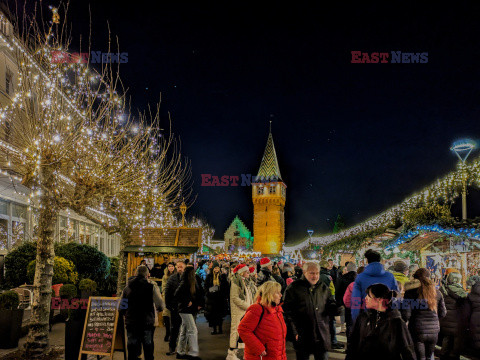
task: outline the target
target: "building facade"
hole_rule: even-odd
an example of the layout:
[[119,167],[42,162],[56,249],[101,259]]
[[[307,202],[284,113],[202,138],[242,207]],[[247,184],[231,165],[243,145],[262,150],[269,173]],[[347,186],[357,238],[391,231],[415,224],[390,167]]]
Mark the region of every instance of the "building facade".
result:
[[266,146],[257,177],[252,183],[252,197],[254,209],[253,229],[254,235],[253,250],[264,255],[276,255],[281,252],[285,241],[285,217],[284,213],[286,198],[286,185],[282,180],[279,168],[271,130],[270,130]]
[[246,226],[240,218],[237,215],[224,233],[225,249],[228,252],[236,252],[241,249],[245,251],[252,250],[253,237],[250,230]]
[[[34,240],[37,208],[33,202],[29,201],[31,193],[30,189],[21,185],[21,180],[11,172],[6,169],[0,169],[0,269],[2,265],[3,256],[18,245],[25,241]],[[118,234],[109,235],[102,227],[68,209],[60,212],[55,229],[55,241],[62,243],[73,241],[94,246],[108,256],[118,256],[120,249],[120,238]],[[14,34],[13,28],[7,16],[0,10],[0,107],[7,105],[11,100],[16,87],[18,68],[16,63],[15,50],[11,45],[14,38],[16,45],[20,43]],[[8,146],[8,134],[0,134],[0,146]]]

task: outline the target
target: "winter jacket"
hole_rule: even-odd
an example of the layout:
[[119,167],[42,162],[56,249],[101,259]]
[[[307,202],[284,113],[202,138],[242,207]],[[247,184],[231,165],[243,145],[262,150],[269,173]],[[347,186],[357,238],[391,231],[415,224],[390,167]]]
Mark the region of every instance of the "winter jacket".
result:
[[256,290],[253,280],[248,279],[244,280],[240,275],[236,274],[232,277],[230,292],[231,325],[230,340],[230,348],[237,348],[238,337],[238,333],[237,329],[241,319],[244,315],[246,311],[252,304],[255,300]]
[[263,268],[258,272],[257,277],[257,282],[256,284],[257,288],[261,286],[264,283],[270,280],[278,282],[282,287],[282,292],[283,294],[286,288],[286,284],[282,277],[274,274],[272,274],[272,272],[266,268]]
[[337,281],[335,293],[335,297],[337,305],[345,305],[343,299],[344,296],[347,289],[350,284],[354,282],[357,275],[356,271],[351,271],[337,278]]
[[[263,307],[258,302],[249,307],[238,327],[238,332],[245,345],[244,360],[259,360],[262,353],[266,350],[266,355],[262,357],[262,360],[286,360],[286,326],[283,315],[283,311],[281,306],[270,307]],[[260,319],[263,310],[263,317]]]
[[329,315],[333,316],[338,314],[338,310],[334,298],[331,294],[329,289],[320,279],[314,287],[304,277],[296,281],[289,286],[286,291],[283,299],[286,319],[292,331],[293,340],[298,334],[299,338],[298,341],[294,341],[295,348],[312,349],[319,344],[323,349],[330,350],[331,340],[329,330]]
[[369,286],[377,283],[381,283],[387,286],[391,290],[398,291],[397,282],[394,277],[393,274],[384,270],[384,266],[378,262],[372,262],[366,266],[364,271],[356,277],[353,288],[351,299],[351,309],[352,319],[355,320],[359,313],[366,296],[366,290]]
[[[165,296],[166,290],[166,285],[168,281],[169,277],[167,274],[168,273],[168,269],[164,274],[162,278],[162,295],[165,300],[166,298],[166,294]],[[165,305],[165,307],[163,311],[163,316],[166,317],[170,317],[170,309],[169,311]]]
[[155,312],[154,305],[158,311],[162,311],[165,304],[162,299],[159,292],[158,286],[151,283],[143,276],[137,276],[129,281],[122,294],[122,300],[127,299],[128,308],[120,310],[120,314],[125,315],[125,324],[133,326],[153,326],[155,322]]
[[330,271],[325,268],[322,267],[320,271],[320,280],[328,286],[333,282],[333,279],[330,273]]
[[[196,315],[198,311],[198,307],[204,307],[204,298],[203,291],[201,287],[197,281],[195,281],[195,293],[193,297],[191,293],[189,285],[186,281],[182,279],[179,285],[174,294],[175,300],[177,304],[178,313],[185,313],[189,314]],[[189,306],[190,301],[192,304]]]
[[470,322],[469,320],[470,328],[470,335],[472,342],[473,348],[480,351],[480,283],[478,282],[474,284],[468,297],[469,302],[471,310],[470,315]]
[[345,307],[347,308],[351,308],[351,297],[353,289],[354,283],[355,282],[353,282],[348,285],[348,286],[343,297],[343,302]]
[[394,277],[397,281],[397,282],[401,284],[403,288],[404,284],[410,281],[409,277],[402,273],[398,272],[393,272]]
[[175,311],[175,313],[178,309],[178,304],[175,298],[175,292],[180,284],[181,276],[182,275],[178,273],[174,273],[169,277],[164,289],[165,297],[166,308],[171,311]]
[[204,286],[205,298],[205,316],[207,320],[210,324],[210,326],[216,326],[223,318],[227,312],[227,302],[229,289],[229,285],[225,274],[219,274],[219,282],[220,284],[216,290],[217,291],[209,291],[214,287],[213,282],[213,274],[208,274],[206,278]]
[[395,360],[416,359],[414,344],[406,325],[402,319],[399,311],[395,309],[389,309],[385,312],[379,312],[375,310],[368,310],[360,313],[355,322],[345,360],[367,359],[370,360]]
[[444,298],[447,311],[446,315],[440,322],[441,334],[448,335],[457,336],[464,333],[467,327],[468,317],[468,308],[467,293],[460,284],[442,284],[440,290]]
[[420,298],[419,290],[421,285],[420,281],[416,280],[414,282],[410,282],[408,288],[405,292],[403,301],[396,302],[399,305],[403,320],[409,322],[408,327],[413,338],[415,340],[427,335],[432,335],[437,336],[440,330],[440,325],[439,320],[445,317],[447,311],[443,297],[440,291],[436,290],[437,313],[429,309],[425,300]]

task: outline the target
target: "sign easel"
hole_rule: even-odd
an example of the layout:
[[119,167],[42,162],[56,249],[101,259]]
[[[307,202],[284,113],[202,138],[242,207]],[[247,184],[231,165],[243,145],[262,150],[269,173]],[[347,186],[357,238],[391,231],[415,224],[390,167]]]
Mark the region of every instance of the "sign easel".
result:
[[[78,360],[82,360],[82,355],[97,355],[97,359],[101,356],[106,356],[113,360],[114,351],[124,351],[124,360],[126,360],[126,349],[124,329],[122,318],[119,322],[119,314],[118,310],[119,304],[119,297],[90,297],[88,303],[87,313],[84,326]],[[120,328],[120,336],[116,336],[118,325]]]

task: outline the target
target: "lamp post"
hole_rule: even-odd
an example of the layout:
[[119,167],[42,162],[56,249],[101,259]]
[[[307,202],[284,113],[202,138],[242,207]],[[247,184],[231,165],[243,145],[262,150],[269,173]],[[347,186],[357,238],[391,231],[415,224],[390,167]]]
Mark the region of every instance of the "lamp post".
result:
[[185,214],[187,209],[187,207],[184,201],[182,201],[182,204],[180,206],[180,211],[182,215],[182,227],[184,227],[185,218]]
[[468,176],[465,163],[467,159],[470,154],[476,147],[476,142],[470,139],[465,139],[454,142],[450,149],[452,151],[456,154],[460,161],[462,169],[462,220],[467,220],[467,198],[466,200],[467,192],[467,184]]

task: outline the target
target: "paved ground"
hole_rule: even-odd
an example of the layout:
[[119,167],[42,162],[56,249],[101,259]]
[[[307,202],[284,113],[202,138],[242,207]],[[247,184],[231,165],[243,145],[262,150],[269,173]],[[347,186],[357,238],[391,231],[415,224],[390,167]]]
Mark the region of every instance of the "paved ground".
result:
[[[225,360],[229,343],[229,318],[226,318],[227,322],[224,326],[225,330],[224,334],[220,335],[210,335],[211,330],[208,326],[203,315],[200,315],[197,321],[197,325],[199,330],[199,341],[200,355],[203,360]],[[176,356],[165,356],[168,349],[168,344],[163,341],[165,334],[165,328],[159,327],[156,331],[154,336],[155,342],[155,360],[174,360]],[[54,325],[50,334],[50,339],[51,345],[60,346],[64,346],[65,342],[65,326],[62,322]],[[345,357],[343,352],[332,353],[329,353],[329,360],[344,359]],[[290,343],[287,343],[287,355],[288,359],[295,359],[295,354]],[[114,355],[113,360],[123,360],[123,353],[117,351]],[[0,350],[0,358],[8,353],[13,350]],[[345,337],[341,335],[337,335],[339,341],[344,343]],[[22,338],[19,343],[19,346],[23,346],[26,338]],[[90,356],[89,360],[96,359],[96,356]]]
[[[225,360],[229,344],[229,337],[230,329],[229,318],[225,319],[229,322],[224,327],[224,334],[220,335],[210,335],[211,330],[208,326],[203,315],[199,315],[197,322],[197,326],[199,331],[199,339],[200,357],[204,360]],[[176,356],[166,356],[165,354],[168,350],[168,344],[163,341],[165,333],[165,328],[159,327],[156,331],[154,336],[155,342],[155,359],[164,360],[174,360]],[[295,354],[290,343],[287,343],[287,359],[295,359]],[[344,359],[345,357],[344,353],[332,353],[329,353],[329,360]],[[120,353],[116,353],[113,360],[122,360],[124,355]],[[339,341],[343,342],[347,339],[341,335],[337,335]]]

